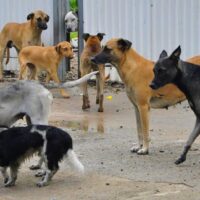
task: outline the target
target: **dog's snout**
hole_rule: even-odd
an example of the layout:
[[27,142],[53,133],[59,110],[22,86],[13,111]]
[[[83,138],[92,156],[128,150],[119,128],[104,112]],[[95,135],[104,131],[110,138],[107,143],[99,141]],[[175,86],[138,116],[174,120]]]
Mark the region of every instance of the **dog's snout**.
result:
[[72,29],[68,27],[67,30],[67,32],[72,32]]
[[150,83],[152,84],[148,85],[153,89],[157,89],[157,87],[155,83],[153,82]]

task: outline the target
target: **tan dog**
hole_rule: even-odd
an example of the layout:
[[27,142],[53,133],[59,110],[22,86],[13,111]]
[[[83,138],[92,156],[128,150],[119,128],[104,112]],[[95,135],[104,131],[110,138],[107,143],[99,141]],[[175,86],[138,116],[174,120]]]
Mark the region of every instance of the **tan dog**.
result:
[[[136,120],[137,124],[137,130],[139,142],[139,146],[135,147],[132,147],[131,151],[140,154],[147,154],[149,150],[149,114],[150,108],[166,108],[179,102],[185,100],[185,96],[175,85],[169,84],[157,90],[152,90],[149,86],[154,76],[153,72],[154,62],[147,59],[138,54],[135,50],[131,48],[132,43],[129,41],[124,39],[116,38],[117,39],[112,39],[107,42],[102,52],[98,55],[93,58],[92,62],[99,64],[110,63],[114,65],[118,71],[119,74],[126,87],[126,92],[128,97],[132,103],[135,109]],[[200,60],[195,57],[188,60],[189,62],[200,63]]]
[[[58,77],[58,70],[59,64],[64,57],[71,58],[73,57],[73,52],[71,44],[68,42],[64,41],[59,43],[55,46],[44,47],[40,46],[29,46],[22,49],[19,54],[20,71],[19,75],[19,79],[23,79],[26,75],[27,67],[30,69],[30,74],[29,79],[33,79],[33,80],[37,79],[37,75],[40,70],[44,70],[47,72],[47,76],[46,81],[48,83],[50,79],[51,79],[57,83],[61,83]],[[61,93],[63,97],[68,98],[69,96],[64,89],[61,89]]]
[[[0,34],[0,80],[4,79],[3,78],[3,60],[5,52],[7,45],[11,40],[13,45],[15,47],[18,53],[23,47],[32,45],[36,45],[40,46],[41,44],[41,35],[42,31],[47,29],[47,22],[49,21],[49,17],[47,14],[40,10],[28,14],[27,19],[28,21],[24,23],[9,23],[4,26]],[[9,60],[5,61],[8,62],[8,61]]]
[[[91,72],[92,69],[94,71],[99,70],[99,75],[96,76],[97,92],[96,100],[96,104],[99,104],[98,112],[103,112],[103,95],[104,83],[105,73],[105,69],[104,65],[97,65],[93,63],[91,63],[90,59],[96,55],[102,50],[101,47],[101,40],[103,39],[104,33],[99,33],[96,35],[91,35],[87,33],[83,34],[83,36],[85,42],[85,46],[81,55],[80,60],[80,66],[81,76],[83,76]],[[83,92],[83,102],[82,109],[84,110],[90,108],[90,104],[89,99],[87,88],[87,82],[86,82],[82,84]]]

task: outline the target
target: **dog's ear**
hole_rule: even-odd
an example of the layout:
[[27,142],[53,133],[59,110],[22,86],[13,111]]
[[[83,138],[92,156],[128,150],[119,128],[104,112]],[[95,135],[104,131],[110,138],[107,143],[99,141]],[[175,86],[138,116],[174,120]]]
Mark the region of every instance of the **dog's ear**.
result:
[[180,44],[172,53],[170,56],[170,59],[178,61],[180,58],[181,53],[181,49]]
[[124,39],[120,39],[117,41],[118,47],[119,49],[124,52],[126,50],[130,49],[132,44],[133,43],[128,40]]
[[59,45],[55,46],[55,49],[59,55],[61,52],[61,47],[62,46]]
[[34,15],[34,13],[30,13],[27,17],[27,20],[29,20],[33,19]]
[[106,33],[98,33],[97,36],[101,42],[101,40],[102,40],[105,34]]
[[162,58],[169,56],[168,55],[166,51],[164,50],[163,50],[160,55],[159,58],[159,59]]
[[90,34],[88,33],[83,33],[83,38],[86,42],[87,40],[90,36]]
[[50,18],[48,15],[47,16],[46,14],[45,21],[48,22]]

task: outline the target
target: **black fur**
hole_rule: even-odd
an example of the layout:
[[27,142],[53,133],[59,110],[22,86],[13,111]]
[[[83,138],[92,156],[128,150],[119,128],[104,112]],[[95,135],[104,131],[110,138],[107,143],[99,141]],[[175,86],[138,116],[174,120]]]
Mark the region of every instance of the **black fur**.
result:
[[[62,160],[63,157],[67,154],[68,150],[73,149],[72,139],[70,135],[66,132],[58,128],[52,126],[40,125],[32,125],[25,127],[17,127],[8,129],[0,132],[0,165],[1,169],[5,169],[9,167],[14,171],[16,171],[16,175],[13,177],[11,177],[11,181],[9,183],[8,176],[4,177],[5,186],[10,186],[14,185],[17,178],[17,171],[20,166],[21,162],[29,156],[33,155],[35,153],[39,152],[41,156],[46,157],[47,161],[46,166],[49,171],[53,172],[49,179],[55,174],[59,167],[58,163]],[[46,146],[46,149],[42,149]],[[42,184],[37,186],[43,186]]]
[[169,57],[165,52],[165,56],[164,57],[162,52],[161,55],[159,59],[156,63],[154,69],[154,74],[155,76],[150,86],[153,89],[157,89],[169,83],[174,83],[186,96],[191,108],[195,114],[196,116],[196,123],[192,133],[191,134],[188,139],[183,152],[180,157],[175,163],[175,164],[179,164],[185,161],[186,160],[186,156],[191,146],[200,133],[200,100],[199,102],[200,96],[200,66],[185,62],[181,60],[180,59],[181,50],[180,45]]

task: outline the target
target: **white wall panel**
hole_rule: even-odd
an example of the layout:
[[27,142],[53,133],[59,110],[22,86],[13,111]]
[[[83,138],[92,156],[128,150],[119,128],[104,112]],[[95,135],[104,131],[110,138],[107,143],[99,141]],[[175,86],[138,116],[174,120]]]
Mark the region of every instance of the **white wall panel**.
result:
[[104,42],[113,37],[122,37],[130,40],[133,44],[133,48],[142,55],[149,59],[156,60],[163,49],[165,49],[169,52],[173,51],[180,43],[182,50],[182,60],[192,56],[200,54],[200,0],[123,0],[83,0],[84,13],[84,31],[93,34],[100,32],[106,33],[105,39],[102,41]]

